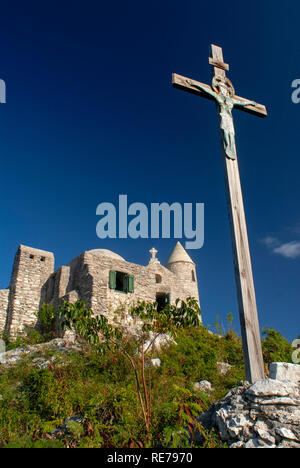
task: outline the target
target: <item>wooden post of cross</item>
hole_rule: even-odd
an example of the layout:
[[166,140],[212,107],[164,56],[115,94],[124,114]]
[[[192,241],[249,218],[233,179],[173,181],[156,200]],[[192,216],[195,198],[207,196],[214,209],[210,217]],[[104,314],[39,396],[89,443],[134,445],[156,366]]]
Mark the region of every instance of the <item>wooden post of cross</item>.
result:
[[222,48],[212,44],[209,62],[213,67],[213,77],[212,86],[188,78],[177,74],[173,74],[172,82],[174,87],[216,101],[220,127],[221,145],[224,167],[227,203],[231,232],[235,277],[236,281],[243,348],[247,380],[252,383],[265,377],[258,317],[249,246],[242,194],[235,142],[235,133],[232,114],[232,109],[236,108],[261,117],[267,117],[266,107],[235,95],[235,91],[230,80],[226,77],[226,73],[229,69],[229,65],[224,62]]

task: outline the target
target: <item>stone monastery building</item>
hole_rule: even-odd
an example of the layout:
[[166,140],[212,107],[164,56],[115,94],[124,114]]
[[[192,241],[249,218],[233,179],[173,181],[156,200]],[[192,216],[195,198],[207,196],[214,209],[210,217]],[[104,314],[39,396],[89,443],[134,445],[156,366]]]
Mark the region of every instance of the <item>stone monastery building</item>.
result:
[[135,303],[138,299],[152,302],[156,300],[160,308],[169,303],[174,303],[177,298],[184,299],[190,296],[199,299],[195,264],[178,241],[168,260],[166,266],[162,266],[156,256],[157,252],[154,248],[150,250],[151,256],[148,266],[143,266],[129,262],[114,252],[104,249],[97,249],[84,252],[68,264],[54,271],[54,253],[20,245],[15,257],[9,289],[0,290],[0,337],[3,332],[15,336],[21,333],[26,326],[35,327],[37,319],[36,313],[43,303],[52,304],[56,307],[63,298],[73,302],[79,299],[85,301],[95,314],[102,314],[108,317],[120,306],[128,306]]

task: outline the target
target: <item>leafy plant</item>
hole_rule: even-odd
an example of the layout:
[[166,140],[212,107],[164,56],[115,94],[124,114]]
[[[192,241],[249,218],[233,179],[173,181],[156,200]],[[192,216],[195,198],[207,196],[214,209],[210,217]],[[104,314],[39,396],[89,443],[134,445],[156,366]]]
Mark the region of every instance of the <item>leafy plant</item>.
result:
[[54,336],[55,334],[55,325],[57,318],[57,313],[53,305],[44,303],[43,302],[42,306],[37,313],[38,323],[41,329],[43,335]]
[[9,443],[5,444],[2,448],[8,449],[15,448],[36,448],[53,449],[64,448],[64,446],[62,442],[57,440],[42,440],[32,441],[31,437],[26,436],[28,437],[20,437],[12,439]]
[[[74,304],[64,301],[60,308],[60,317],[64,327],[74,328],[78,334],[87,340],[90,344],[97,345],[98,349],[102,354],[111,349],[122,354],[129,362],[135,377],[137,394],[147,434],[147,444],[150,440],[151,414],[151,366],[148,366],[148,372],[146,372],[145,365],[145,355],[161,334],[168,333],[175,336],[177,331],[183,327],[199,326],[200,309],[196,300],[192,298],[188,298],[186,302],[177,299],[174,305],[167,305],[163,310],[157,311],[157,303],[151,303],[141,302],[136,306],[131,308],[130,313],[133,318],[137,318],[143,321],[142,331],[136,341],[136,348],[130,353],[126,344],[127,339],[119,328],[108,323],[107,318],[102,315],[93,316],[92,310],[87,308],[84,302],[78,301]],[[149,332],[153,333],[151,340],[146,349],[144,344],[149,337]]]
[[273,329],[266,328],[263,333],[264,335],[262,342],[263,355],[265,363],[269,364],[273,362],[291,362],[292,357],[293,349],[290,343],[283,336],[280,332]]

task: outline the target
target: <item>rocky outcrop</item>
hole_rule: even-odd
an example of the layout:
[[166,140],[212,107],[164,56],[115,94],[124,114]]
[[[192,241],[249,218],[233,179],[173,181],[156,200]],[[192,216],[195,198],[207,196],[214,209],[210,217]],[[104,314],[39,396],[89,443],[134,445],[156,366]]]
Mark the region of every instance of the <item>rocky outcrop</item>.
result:
[[217,369],[218,371],[221,376],[225,376],[230,370],[232,367],[233,366],[229,364],[224,362],[218,362],[216,363]]
[[269,371],[269,377],[272,379],[283,381],[296,382],[300,383],[300,365],[297,365],[289,363],[277,362],[273,362],[275,363],[270,364]]
[[213,390],[212,384],[208,381],[206,380],[202,380],[202,381],[194,383],[195,384],[193,386],[194,390],[206,393],[211,393]]
[[159,352],[164,348],[170,345],[171,344],[177,344],[174,340],[170,335],[166,334],[159,334],[157,337],[156,334],[151,331],[149,333],[149,339],[144,343],[143,348],[145,353],[155,351]]
[[[274,363],[270,368],[270,375],[278,377],[276,379],[270,378],[258,381],[252,385],[247,382],[241,382],[240,386],[231,390],[222,400],[212,406],[208,412],[200,416],[199,420],[206,427],[215,427],[222,440],[226,442],[230,448],[300,448],[300,399],[299,364]],[[279,377],[287,378],[288,375],[289,380],[279,380]]]
[[51,364],[52,364],[57,357],[55,356],[49,358],[44,355],[44,353],[47,354],[46,351],[61,351],[63,356],[72,351],[82,351],[82,348],[79,343],[76,342],[58,338],[56,338],[46,343],[33,345],[28,345],[23,347],[19,347],[5,352],[0,353],[0,367],[8,367],[14,365],[25,357],[32,357],[32,362],[36,367],[41,369],[46,368]]

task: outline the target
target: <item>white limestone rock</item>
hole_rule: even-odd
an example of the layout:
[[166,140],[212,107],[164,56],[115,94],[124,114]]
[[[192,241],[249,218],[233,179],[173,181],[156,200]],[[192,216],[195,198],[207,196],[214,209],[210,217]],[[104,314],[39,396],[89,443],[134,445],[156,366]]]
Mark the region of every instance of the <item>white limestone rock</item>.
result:
[[216,364],[218,372],[219,372],[221,376],[223,376],[227,374],[230,370],[232,367],[233,366],[229,364],[224,362],[217,362]]
[[193,390],[209,393],[214,390],[213,389],[212,385],[209,381],[205,380],[201,380],[203,381],[196,382],[193,387],[195,389]]
[[150,364],[152,367],[156,367],[156,368],[161,366],[161,360],[159,358],[155,358],[150,360]]
[[229,419],[227,427],[227,430],[230,436],[238,438],[241,435],[246,433],[248,436],[248,432],[249,426],[250,428],[252,424],[248,417],[249,416],[242,413],[241,414],[237,414]]
[[254,439],[250,439],[244,444],[244,448],[259,448],[260,446],[258,442],[258,438],[252,438]]
[[18,347],[20,348],[13,349],[0,354],[0,364],[3,365],[13,364],[19,361],[25,355],[30,353],[30,349],[23,347]]
[[213,404],[209,410],[197,419],[208,429],[215,428],[223,441],[227,443],[230,448],[300,448],[300,383],[294,381],[290,382],[273,379],[266,379],[258,381],[252,385],[246,382],[241,382],[240,386],[233,389],[220,401]]
[[[40,368],[47,367],[51,362],[44,358],[43,354],[45,350],[62,351],[63,353],[67,353],[74,350],[79,351],[83,350],[79,343],[74,343],[66,341],[60,338],[56,338],[48,342],[34,345],[29,345],[25,347],[20,347],[0,354],[0,365],[7,367],[14,365],[25,357],[33,357],[32,361],[36,366]],[[35,354],[37,356],[35,359]]]
[[276,397],[288,397],[295,394],[295,387],[293,383],[270,379],[263,379],[265,380],[260,380],[254,383],[250,388],[246,390],[246,395],[252,397],[259,397],[263,398]]
[[294,441],[300,442],[300,439],[295,435],[293,431],[284,427],[281,427],[276,429],[276,433],[281,437],[285,439],[296,440]]
[[229,448],[244,448],[245,443],[241,441],[237,442],[236,442],[232,444],[231,444]]
[[166,334],[161,334],[156,338],[155,339],[155,334],[151,331],[149,334],[149,340],[146,341],[143,346],[144,352],[148,352],[155,351],[160,352],[162,348],[175,343],[174,339],[170,336]]
[[298,364],[286,363],[279,362],[275,362],[270,364],[269,368],[269,372],[270,372],[269,378],[281,381],[286,381],[296,383],[300,382],[300,365]]
[[274,445],[276,441],[275,437],[273,436],[266,430],[258,428],[254,428],[254,429],[258,435],[260,439],[261,439],[267,443],[271,444],[269,445]]
[[278,446],[277,444],[277,448],[281,449],[284,448],[284,449],[289,448],[300,448],[300,443],[295,442],[293,441],[287,440],[283,440]]

